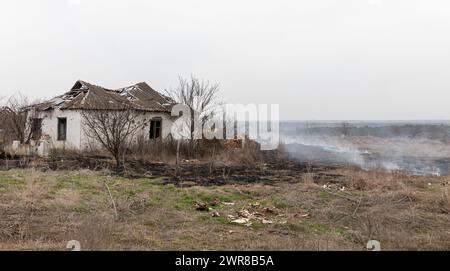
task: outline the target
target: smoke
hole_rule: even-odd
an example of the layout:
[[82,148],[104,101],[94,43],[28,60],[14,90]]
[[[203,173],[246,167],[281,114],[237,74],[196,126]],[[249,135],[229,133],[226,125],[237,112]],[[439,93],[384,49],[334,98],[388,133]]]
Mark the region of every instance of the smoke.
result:
[[[385,131],[392,131],[392,127],[377,132],[384,136],[359,135],[342,135],[342,128],[336,126],[326,135],[323,131],[327,130],[323,127],[314,127],[314,129],[322,131],[322,134],[305,132],[305,125],[300,126],[301,128],[297,125],[295,130],[287,129],[282,130],[281,138],[290,157],[301,162],[317,163],[337,165],[348,165],[357,166],[365,170],[371,170],[400,171],[415,175],[435,175],[440,176],[449,174],[450,156],[450,148],[446,142],[447,141],[432,139],[425,137],[416,137],[396,136],[390,135]],[[407,133],[400,130],[396,128],[397,133]],[[414,130],[407,126],[410,131]]]

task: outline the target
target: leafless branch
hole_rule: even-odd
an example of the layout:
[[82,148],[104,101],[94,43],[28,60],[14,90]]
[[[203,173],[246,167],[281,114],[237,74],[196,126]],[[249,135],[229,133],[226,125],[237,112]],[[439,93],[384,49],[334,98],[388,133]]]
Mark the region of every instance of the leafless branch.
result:
[[[186,105],[190,110],[191,116],[189,126],[191,131],[190,140],[192,143],[194,139],[194,125],[195,121],[201,121],[202,127],[213,115],[218,105],[217,100],[217,94],[219,90],[219,84],[215,83],[213,84],[208,81],[201,80],[193,76],[188,79],[179,76],[179,82],[177,88],[170,90],[165,90],[166,93],[174,102]],[[200,119],[195,119],[196,115]]]
[[31,126],[32,124],[30,120],[34,117],[29,114],[36,114],[36,110],[32,110],[32,105],[38,103],[36,102],[30,103],[27,97],[19,93],[18,93],[8,98],[6,102],[0,109],[0,129],[3,134],[3,138],[7,140],[7,141],[18,140],[23,143],[28,143],[32,136],[33,130]]
[[85,110],[81,113],[83,120],[84,131],[88,137],[96,141],[112,155],[116,162],[116,170],[120,172],[123,168],[123,162],[121,158],[125,153],[127,148],[135,136],[137,130],[143,127],[145,123],[138,118],[139,112],[131,108],[125,107],[126,108],[111,110]]

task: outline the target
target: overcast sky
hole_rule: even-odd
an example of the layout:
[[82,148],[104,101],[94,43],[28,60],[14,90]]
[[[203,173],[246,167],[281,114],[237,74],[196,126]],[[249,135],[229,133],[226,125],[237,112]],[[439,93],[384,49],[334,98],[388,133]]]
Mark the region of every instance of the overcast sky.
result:
[[2,0],[0,6],[0,95],[7,96],[19,90],[33,98],[50,97],[64,93],[79,79],[110,88],[117,88],[145,81],[158,91],[176,86],[178,75],[187,76],[192,74],[221,84],[221,99],[230,103],[279,103],[281,119],[311,119],[315,120],[358,119],[450,119],[450,3],[445,0],[312,0],[305,1],[215,0],[146,1],[141,0]]

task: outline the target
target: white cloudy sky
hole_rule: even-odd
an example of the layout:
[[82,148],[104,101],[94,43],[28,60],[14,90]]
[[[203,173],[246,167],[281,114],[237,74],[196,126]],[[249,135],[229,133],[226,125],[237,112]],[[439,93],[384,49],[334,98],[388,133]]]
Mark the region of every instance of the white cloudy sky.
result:
[[223,0],[116,1],[107,0],[2,0],[0,6],[0,96],[6,96],[18,90],[34,98],[55,96],[68,90],[78,78],[110,88],[117,88],[144,80],[158,90],[175,86],[179,75],[188,76],[192,74],[221,83],[221,97],[229,103],[279,103],[282,119],[450,119],[450,3],[445,0],[316,0],[301,1]]

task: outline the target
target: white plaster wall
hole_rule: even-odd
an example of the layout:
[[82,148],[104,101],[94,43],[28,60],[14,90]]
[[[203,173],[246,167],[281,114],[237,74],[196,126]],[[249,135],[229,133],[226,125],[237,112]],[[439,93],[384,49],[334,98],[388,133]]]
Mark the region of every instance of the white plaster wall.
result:
[[[87,136],[82,123],[83,118],[80,111],[76,110],[63,110],[55,109],[48,112],[42,112],[40,117],[43,117],[42,126],[42,134],[49,136],[52,148],[61,148],[82,150],[100,147],[100,144]],[[140,114],[138,117],[137,122],[143,121],[145,125],[141,130],[136,133],[135,139],[142,136],[145,139],[149,139],[150,123],[151,119],[159,117],[162,121],[162,138],[166,138],[170,133],[173,121],[168,113],[146,112]],[[59,117],[67,117],[67,133],[65,141],[57,141],[57,125]]]
[[140,120],[144,121],[145,125],[142,130],[141,135],[148,139],[149,138],[150,128],[150,121],[154,118],[161,118],[162,122],[162,132],[161,134],[163,139],[167,137],[170,134],[171,130],[171,126],[173,122],[170,116],[170,113],[163,113],[147,112],[139,116]]
[[[42,135],[48,135],[50,139],[51,147],[54,148],[80,149],[81,143],[81,115],[79,111],[73,110],[63,110],[55,109],[48,112],[44,112],[39,116],[43,118],[42,125]],[[58,118],[65,117],[67,121],[66,140],[57,141],[57,130]]]

